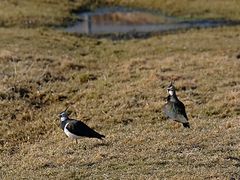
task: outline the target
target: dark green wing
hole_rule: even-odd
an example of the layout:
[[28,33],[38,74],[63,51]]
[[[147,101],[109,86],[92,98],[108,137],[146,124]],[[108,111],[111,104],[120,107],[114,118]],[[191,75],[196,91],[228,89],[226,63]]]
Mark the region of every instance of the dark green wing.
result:
[[101,139],[105,137],[106,136],[102,135],[95,131],[85,124],[83,122],[75,120],[70,121],[66,128],[72,133],[78,136],[82,136],[92,138],[97,138]]
[[168,118],[170,118],[176,121],[178,121],[184,123],[188,121],[188,119],[186,113],[184,104],[179,101],[180,102],[169,102],[164,105],[163,108],[164,115]]
[[180,101],[177,101],[175,104],[175,108],[178,113],[179,114],[183,115],[187,120],[188,120],[188,119],[185,108],[184,104]]

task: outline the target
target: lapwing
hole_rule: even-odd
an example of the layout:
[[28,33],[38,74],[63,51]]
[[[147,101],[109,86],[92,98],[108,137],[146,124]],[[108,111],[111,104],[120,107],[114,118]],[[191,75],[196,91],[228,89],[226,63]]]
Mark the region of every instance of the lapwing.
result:
[[175,88],[172,82],[171,83],[168,87],[167,86],[168,95],[166,104],[163,107],[163,112],[166,117],[171,119],[177,122],[178,122],[182,123],[185,128],[190,128],[190,124],[189,124],[187,115],[186,113],[184,104],[179,100],[176,94],[175,89]]
[[68,137],[72,139],[76,139],[76,144],[78,139],[82,137],[95,138],[102,140],[102,138],[105,138],[105,136],[100,134],[92,129],[88,126],[82,122],[78,120],[72,119],[68,117],[68,114],[65,109],[65,111],[61,112],[59,115],[61,122],[61,128]]

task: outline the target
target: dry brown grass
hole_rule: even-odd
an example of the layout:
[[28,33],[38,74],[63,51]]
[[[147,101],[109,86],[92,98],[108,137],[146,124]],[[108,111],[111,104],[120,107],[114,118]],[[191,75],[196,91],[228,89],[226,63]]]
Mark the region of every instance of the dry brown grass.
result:
[[[240,8],[240,2],[237,0],[227,0],[229,1],[223,0],[210,1],[208,0],[182,0],[177,2],[174,0],[147,0],[149,1],[141,0],[136,0],[132,1],[124,0],[117,0],[117,5],[118,3],[130,6],[137,7],[135,6],[142,8],[142,7],[155,9],[160,10],[165,13],[170,15],[181,16],[187,18],[223,18],[238,19],[238,21],[240,17],[240,13],[238,9]],[[107,0],[111,2],[113,0]]]
[[[207,178],[229,179],[231,177],[239,178],[239,102],[240,76],[239,67],[240,61],[235,57],[239,52],[239,28],[221,28],[209,30],[190,31],[185,33],[154,37],[146,40],[113,41],[105,39],[96,40],[85,37],[76,37],[66,34],[49,30],[18,30],[1,28],[0,32],[1,36],[1,89],[1,168],[2,176],[6,179],[13,177],[42,178],[46,177],[69,178],[125,178],[129,179],[142,178],[202,179]],[[106,142],[101,143],[95,140],[83,140],[77,145],[65,137],[59,126],[57,114],[69,105],[73,117],[81,119],[92,127],[106,135]],[[190,118],[191,129],[187,130],[176,124],[163,118],[161,110],[166,94],[165,88],[171,79],[175,80],[178,94],[185,104]]]
[[147,0],[149,1],[141,0],[136,0],[132,1],[124,0],[74,0],[71,1],[67,0],[34,0],[36,1],[28,0],[1,0],[0,7],[0,26],[8,27],[11,26],[29,27],[50,26],[58,26],[68,22],[77,19],[71,12],[80,9],[93,9],[99,6],[110,5],[114,5],[119,6],[123,5],[127,6],[151,9],[160,10],[164,13],[170,15],[176,16],[180,16],[184,18],[218,18],[239,20],[240,16],[240,1],[236,0],[218,0],[214,1],[202,0],[182,0],[178,2],[174,0]]
[[[240,27],[193,30],[187,32],[154,37],[147,39],[112,41],[108,39],[96,39],[85,37],[79,37],[46,28],[25,29],[14,27],[10,28],[0,28],[0,102],[1,106],[0,131],[0,179],[68,179],[208,179],[221,179],[240,178],[240,130],[240,106],[240,61],[238,57],[240,52]],[[66,106],[70,106],[73,118],[81,119],[96,130],[106,135],[106,139],[103,143],[96,140],[82,139],[78,145],[66,137],[59,127],[58,113],[63,110]],[[181,125],[164,119],[161,110],[166,94],[166,87],[171,79],[175,80],[178,95],[185,104],[190,119],[191,129],[183,129]]]

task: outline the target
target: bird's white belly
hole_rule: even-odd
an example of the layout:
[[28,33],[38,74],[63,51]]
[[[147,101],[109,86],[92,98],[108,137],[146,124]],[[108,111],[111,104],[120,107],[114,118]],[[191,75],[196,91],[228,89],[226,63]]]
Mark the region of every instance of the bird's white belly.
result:
[[69,123],[67,123],[64,128],[64,132],[68,137],[74,139],[78,139],[82,137],[76,135],[72,133],[66,128],[68,124]]

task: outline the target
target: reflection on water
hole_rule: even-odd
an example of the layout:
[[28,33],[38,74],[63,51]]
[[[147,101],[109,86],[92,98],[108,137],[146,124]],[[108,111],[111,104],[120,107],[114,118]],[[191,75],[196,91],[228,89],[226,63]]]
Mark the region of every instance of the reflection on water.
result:
[[113,7],[109,8],[101,8],[97,9],[93,12],[84,12],[77,14],[80,20],[75,24],[64,29],[68,32],[72,32],[86,34],[99,34],[120,33],[139,32],[143,33],[152,32],[163,32],[168,31],[185,29],[194,28],[198,28],[215,27],[225,25],[232,25],[237,24],[229,21],[219,20],[201,20],[183,21],[179,18],[169,17],[159,13],[147,11],[132,9],[120,7]]

